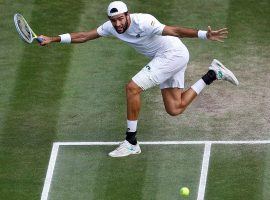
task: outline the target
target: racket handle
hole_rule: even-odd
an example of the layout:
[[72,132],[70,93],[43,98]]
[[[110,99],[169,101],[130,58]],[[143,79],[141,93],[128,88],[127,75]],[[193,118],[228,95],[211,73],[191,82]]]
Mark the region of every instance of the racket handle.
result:
[[44,42],[43,41],[43,39],[38,37],[35,39],[40,43]]

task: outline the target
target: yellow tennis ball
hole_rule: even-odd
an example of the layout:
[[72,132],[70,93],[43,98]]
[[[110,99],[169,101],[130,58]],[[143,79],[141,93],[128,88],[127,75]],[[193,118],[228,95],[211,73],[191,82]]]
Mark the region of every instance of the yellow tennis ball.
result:
[[180,195],[184,197],[188,197],[190,192],[189,189],[190,188],[184,187],[183,186],[180,190]]

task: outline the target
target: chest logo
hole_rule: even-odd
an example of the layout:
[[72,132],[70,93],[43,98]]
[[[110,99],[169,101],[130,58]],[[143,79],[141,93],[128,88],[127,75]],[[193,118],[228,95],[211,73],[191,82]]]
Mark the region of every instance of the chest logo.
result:
[[136,38],[140,38],[141,37],[139,33],[138,35],[137,33]]

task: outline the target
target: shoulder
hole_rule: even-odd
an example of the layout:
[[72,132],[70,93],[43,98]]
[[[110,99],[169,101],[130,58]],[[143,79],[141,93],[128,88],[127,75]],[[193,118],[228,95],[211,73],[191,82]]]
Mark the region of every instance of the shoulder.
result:
[[112,34],[113,30],[114,30],[112,25],[110,21],[107,21],[101,25],[97,28],[97,33],[101,36],[108,36]]
[[147,21],[149,21],[155,19],[155,17],[153,15],[144,13],[134,13],[129,15],[131,16],[131,17],[134,22],[139,23],[143,23]]
[[134,26],[140,27],[141,30],[145,30],[154,27],[155,24],[158,24],[155,22],[158,22],[156,18],[153,15],[144,13],[133,13],[135,14],[131,14],[131,18]]
[[112,29],[113,28],[112,24],[109,20],[107,21],[103,24],[102,23],[102,28],[107,29]]

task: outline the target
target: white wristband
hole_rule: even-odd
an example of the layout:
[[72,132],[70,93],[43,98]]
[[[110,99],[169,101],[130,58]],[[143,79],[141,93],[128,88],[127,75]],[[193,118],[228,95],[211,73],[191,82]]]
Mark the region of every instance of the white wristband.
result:
[[59,35],[61,39],[60,42],[61,43],[71,43],[71,35],[68,33],[64,34]]
[[199,30],[198,33],[198,38],[206,40],[207,38],[207,31],[205,31]]

